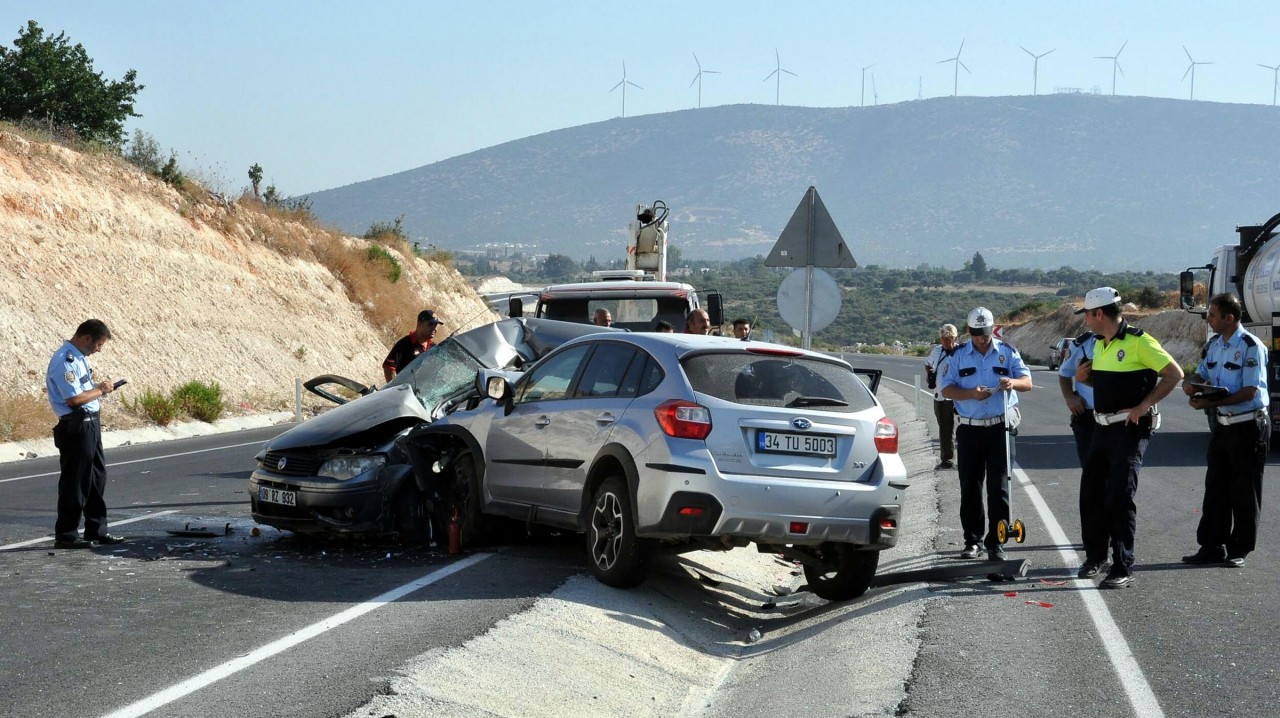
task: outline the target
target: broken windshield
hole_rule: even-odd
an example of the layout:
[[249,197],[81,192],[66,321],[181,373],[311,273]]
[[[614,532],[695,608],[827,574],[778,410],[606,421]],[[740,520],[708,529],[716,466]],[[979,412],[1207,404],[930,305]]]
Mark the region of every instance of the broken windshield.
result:
[[451,338],[429,349],[412,362],[389,383],[388,387],[407,383],[413,388],[415,395],[427,411],[433,413],[443,400],[458,393],[474,383],[480,363]]

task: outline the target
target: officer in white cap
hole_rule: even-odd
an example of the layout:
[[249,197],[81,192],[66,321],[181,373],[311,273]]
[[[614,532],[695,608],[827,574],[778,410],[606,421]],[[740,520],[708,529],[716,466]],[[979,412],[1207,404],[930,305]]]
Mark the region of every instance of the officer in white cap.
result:
[[[1081,493],[1082,526],[1105,526],[1112,554],[1112,566],[1100,586],[1111,590],[1132,585],[1136,526],[1136,494],[1139,470],[1158,417],[1156,406],[1183,378],[1183,370],[1153,336],[1128,324],[1121,314],[1121,295],[1112,287],[1102,287],[1087,292],[1084,307],[1075,313],[1084,315],[1086,327],[1097,336],[1092,361],[1079,361],[1075,379],[1093,386],[1096,426],[1086,463],[1102,461],[1107,469],[1101,472],[1083,471]],[[1100,555],[1105,556],[1105,548],[1096,544],[1102,532],[1084,534],[1086,562],[1080,569],[1079,576],[1095,575],[1101,570]]]
[[[1010,408],[1017,405],[1016,391],[1030,391],[1033,387],[1031,375],[1017,350],[993,336],[995,319],[986,307],[977,307],[968,316],[969,342],[958,347],[940,366],[938,380],[942,396],[954,402],[957,415],[956,439],[961,496],[960,513],[965,545],[961,558],[977,558],[984,543],[990,560],[1004,560],[1005,553],[997,537],[996,527],[1000,520],[1010,521],[1010,507],[1005,478],[1007,470],[1005,440],[1013,441],[1005,428],[1006,402]],[[984,528],[983,485],[986,489],[987,524]]]

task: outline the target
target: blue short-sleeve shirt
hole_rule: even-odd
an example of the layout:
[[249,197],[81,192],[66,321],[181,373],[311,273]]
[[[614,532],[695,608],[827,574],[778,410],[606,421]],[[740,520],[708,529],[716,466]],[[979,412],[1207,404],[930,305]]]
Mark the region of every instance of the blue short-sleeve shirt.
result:
[[[1000,379],[1006,376],[1013,379],[1029,376],[1029,372],[1018,351],[1011,346],[993,337],[987,354],[978,353],[971,341],[957,347],[952,355],[943,360],[938,371],[937,385],[940,391],[948,386],[956,386],[963,389],[973,389],[979,386],[996,387]],[[958,416],[969,419],[986,419],[1004,416],[1005,407],[1003,392],[997,390],[985,400],[955,400],[954,405]],[[1010,391],[1007,406],[1017,406],[1017,393]]]
[[1094,410],[1093,387],[1087,384],[1082,384],[1074,379],[1075,373],[1081,361],[1092,361],[1097,337],[1091,333],[1087,333],[1071,341],[1068,355],[1059,368],[1059,376],[1072,379],[1074,391],[1082,398],[1088,410]]
[[1216,407],[1221,414],[1238,414],[1263,408],[1269,406],[1269,396],[1266,373],[1267,359],[1267,350],[1263,343],[1242,327],[1238,327],[1236,332],[1229,337],[1217,335],[1210,341],[1204,358],[1197,368],[1196,373],[1213,385],[1222,387],[1233,393],[1246,386],[1255,386],[1258,390],[1249,402]]
[[[74,410],[67,404],[67,400],[83,392],[94,388],[88,358],[70,341],[66,341],[53,355],[48,366],[46,376],[46,387],[49,401],[55,414],[60,417],[70,414]],[[88,412],[97,413],[100,408],[100,401],[95,399],[81,406]]]

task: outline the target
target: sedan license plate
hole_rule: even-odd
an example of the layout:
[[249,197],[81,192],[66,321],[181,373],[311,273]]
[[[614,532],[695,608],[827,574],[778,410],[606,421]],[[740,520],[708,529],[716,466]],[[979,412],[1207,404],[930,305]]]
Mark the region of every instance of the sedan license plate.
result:
[[259,501],[289,506],[296,506],[296,492],[287,490],[276,489],[268,487],[259,487]]
[[765,431],[757,431],[757,450],[765,452],[817,455],[830,457],[836,455],[836,440],[835,436],[801,434]]

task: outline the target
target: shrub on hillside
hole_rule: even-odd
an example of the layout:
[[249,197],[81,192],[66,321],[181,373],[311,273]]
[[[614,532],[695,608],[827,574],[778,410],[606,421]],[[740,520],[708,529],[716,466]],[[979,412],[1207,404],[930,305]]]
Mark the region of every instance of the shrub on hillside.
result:
[[407,243],[409,239],[403,227],[404,215],[400,215],[390,224],[379,222],[374,222],[364,234],[363,238],[369,240],[393,240],[402,241]]
[[191,381],[174,389],[171,395],[172,403],[184,413],[197,420],[211,423],[221,417],[224,411],[223,397],[220,385],[215,382],[209,383],[198,381]]
[[179,412],[179,407],[171,398],[161,393],[147,389],[135,400],[124,399],[124,405],[127,410],[145,417],[150,421],[161,426],[167,426],[176,418]]
[[376,244],[372,244],[367,248],[366,256],[369,261],[376,264],[379,263],[387,265],[387,277],[392,284],[398,282],[402,274],[402,268],[398,259],[390,252],[385,248]]

